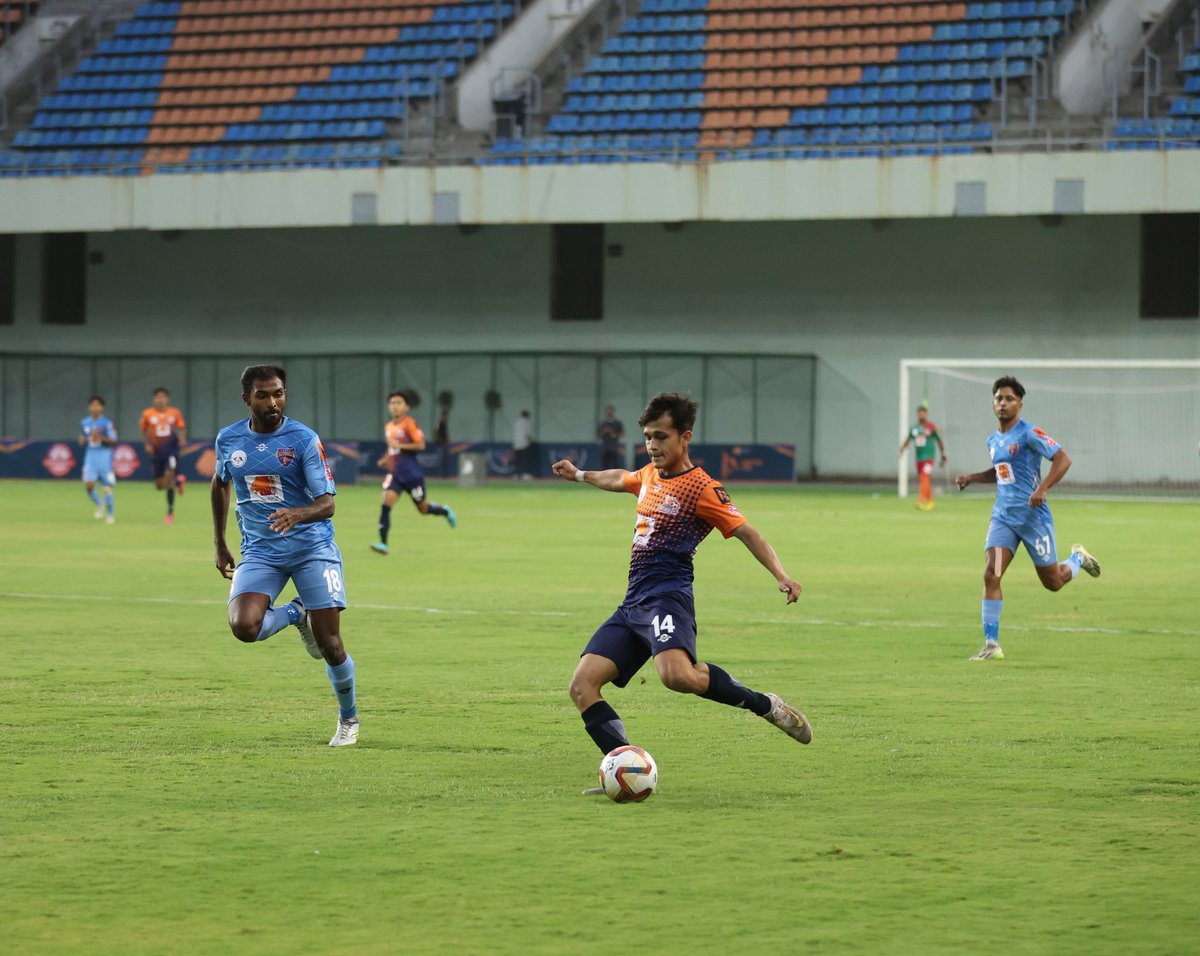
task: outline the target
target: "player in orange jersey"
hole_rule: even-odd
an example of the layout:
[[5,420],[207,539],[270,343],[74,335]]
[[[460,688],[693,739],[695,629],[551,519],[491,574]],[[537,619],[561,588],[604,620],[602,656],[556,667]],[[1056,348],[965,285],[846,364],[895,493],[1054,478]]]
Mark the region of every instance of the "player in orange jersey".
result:
[[175,495],[184,493],[185,477],[177,471],[181,444],[186,438],[186,423],[181,412],[169,404],[169,391],[164,387],[157,387],[153,393],[153,405],[143,410],[140,425],[146,453],[151,457],[152,470],[156,488],[167,492],[167,514],[163,522],[173,524]]
[[385,426],[386,454],[376,463],[389,471],[384,480],[380,518],[378,525],[380,540],[371,545],[372,550],[386,556],[389,552],[388,539],[391,509],[402,493],[407,491],[421,515],[445,516],[452,529],[457,526],[457,516],[451,507],[427,500],[424,475],[415,454],[426,449],[426,440],[423,432],[409,413],[417,397],[409,390],[396,390],[388,396],[388,409],[391,419]]
[[[553,472],[564,479],[588,483],[602,490],[638,495],[627,595],[611,617],[599,627],[585,648],[570,683],[569,694],[582,716],[586,730],[604,754],[629,743],[622,720],[602,696],[601,689],[611,682],[623,688],[651,656],[662,683],[678,692],[689,693],[756,713],[804,745],[812,740],[812,729],[805,715],[774,694],[761,693],[746,687],[716,665],[698,661],[692,587],[694,554],[701,541],[716,527],[725,537],[737,537],[774,578],[788,605],[797,601],[802,587],[786,573],[769,541],[749,524],[720,483],[691,462],[687,453],[698,406],[689,396],[662,392],[650,400],[639,420],[651,462],[636,473],[623,470],[583,471],[567,460],[555,462]],[[584,793],[600,793],[597,787]]]

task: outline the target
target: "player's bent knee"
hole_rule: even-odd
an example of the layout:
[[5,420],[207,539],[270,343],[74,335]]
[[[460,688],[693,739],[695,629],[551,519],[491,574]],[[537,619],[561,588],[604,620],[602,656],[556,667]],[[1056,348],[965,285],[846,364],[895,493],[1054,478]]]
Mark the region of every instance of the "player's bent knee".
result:
[[240,615],[231,615],[229,621],[230,628],[234,636],[240,641],[247,643],[252,643],[257,641],[258,636],[262,629],[263,620],[261,616],[256,618]]
[[599,696],[599,685],[594,681],[585,679],[578,674],[572,676],[568,689],[568,694],[570,698],[577,706]]
[[680,693],[698,693],[703,691],[707,685],[701,683],[700,676],[694,669],[668,668],[660,673],[660,678],[664,686],[673,691]]

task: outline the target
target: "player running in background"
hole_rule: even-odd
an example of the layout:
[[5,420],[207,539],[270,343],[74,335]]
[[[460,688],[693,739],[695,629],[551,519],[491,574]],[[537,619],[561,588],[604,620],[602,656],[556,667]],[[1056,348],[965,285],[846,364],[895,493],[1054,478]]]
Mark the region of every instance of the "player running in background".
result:
[[[113,449],[117,442],[117,434],[114,424],[104,413],[105,403],[100,395],[92,395],[88,402],[89,416],[82,419],[79,443],[86,447],[82,468],[82,476],[87,494],[95,505],[94,517],[98,519],[105,518],[107,525],[115,524],[114,501],[115,476],[113,468]],[[103,503],[96,489],[97,482],[104,489]]]
[[[1068,559],[1058,561],[1053,518],[1046,502],[1046,493],[1062,479],[1071,464],[1070,458],[1057,441],[1020,418],[1025,390],[1016,378],[1007,376],[997,379],[992,388],[993,410],[1000,427],[988,437],[987,444],[993,466],[986,471],[955,478],[960,491],[972,483],[996,483],[996,498],[985,543],[984,594],[981,608],[985,645],[971,660],[998,660],[1004,657],[998,638],[1002,601],[1001,579],[1012,560],[1019,542],[1023,543],[1046,590],[1057,591],[1074,579],[1081,569],[1094,578],[1100,575],[1100,564],[1080,544],[1073,545]],[[1052,464],[1044,480],[1041,476],[1041,458],[1047,458]]]
[[[936,455],[940,453],[941,464],[945,467],[946,459],[944,444],[935,424],[928,419],[928,403],[923,401],[917,410],[917,422],[911,426],[905,439],[898,450],[901,457],[911,441],[914,446],[917,472],[920,492],[917,507],[922,510],[932,510],[935,506],[933,498],[931,480],[934,468]],[[937,444],[937,453],[932,445],[935,440]]]
[[144,410],[141,417],[140,426],[146,453],[151,457],[152,471],[156,488],[166,491],[167,514],[163,521],[168,524],[173,523],[176,490],[181,496],[184,492],[185,477],[177,471],[181,445],[186,439],[186,423],[181,412],[169,404],[169,391],[164,387],[157,387],[153,393],[153,405]]
[[[277,365],[248,366],[242,374],[242,399],[249,408],[250,417],[223,428],[216,437],[216,468],[211,487],[216,567],[231,583],[227,618],[234,636],[245,643],[261,642],[289,625],[296,625],[309,655],[324,661],[339,707],[338,725],[329,746],[353,745],[359,737],[354,661],[345,650],[340,635],[340,611],[346,606],[341,555],[332,535],[335,487],[319,437],[311,428],[284,416],[286,397],[286,371]],[[241,535],[241,562],[236,564],[225,540],[231,485],[236,489],[237,521]],[[299,595],[281,608],[273,605],[290,577]]]
[[697,661],[696,626],[693,599],[693,558],[697,547],[715,526],[725,537],[737,537],[775,579],[789,606],[797,600],[802,587],[787,574],[770,544],[740,513],[723,487],[689,459],[688,450],[698,406],[689,396],[662,392],[650,400],[639,420],[651,462],[640,470],[581,471],[566,459],[554,463],[553,472],[561,478],[588,483],[602,490],[638,495],[628,590],[621,604],[588,641],[570,683],[569,692],[593,741],[604,754],[629,743],[622,720],[600,692],[607,683],[623,688],[652,655],[661,682],[670,689],[749,710],[805,745],[812,740],[812,729],[805,715],[775,695],[757,692],[743,685],[715,664]]
[[388,538],[391,521],[391,510],[402,493],[407,491],[418,511],[424,515],[444,516],[452,529],[457,526],[457,518],[452,508],[426,499],[425,477],[415,454],[426,449],[426,440],[423,432],[408,413],[416,400],[414,394],[406,390],[396,390],[388,395],[388,409],[391,419],[385,426],[386,454],[376,463],[389,471],[383,482],[382,502],[378,526],[380,540],[370,545],[373,551],[385,555],[389,554]]

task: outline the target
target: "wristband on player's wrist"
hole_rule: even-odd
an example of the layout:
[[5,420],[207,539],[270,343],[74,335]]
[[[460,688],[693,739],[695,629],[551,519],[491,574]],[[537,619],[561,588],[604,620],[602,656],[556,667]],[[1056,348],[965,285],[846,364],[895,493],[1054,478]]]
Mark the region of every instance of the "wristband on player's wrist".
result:
[[575,474],[574,480],[581,483],[586,481],[586,472],[578,468]]

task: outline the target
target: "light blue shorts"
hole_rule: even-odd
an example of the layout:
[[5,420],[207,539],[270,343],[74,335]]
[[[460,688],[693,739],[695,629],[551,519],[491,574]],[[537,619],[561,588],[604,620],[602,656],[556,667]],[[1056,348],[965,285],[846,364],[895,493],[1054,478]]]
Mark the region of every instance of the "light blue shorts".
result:
[[82,468],[82,481],[87,482],[96,482],[107,487],[115,487],[116,481],[111,462],[97,464],[91,463],[85,458]]
[[259,593],[267,595],[273,604],[290,578],[307,610],[346,607],[341,554],[336,544],[331,541],[316,549],[290,557],[251,554],[242,558],[235,568],[229,601],[244,593]]
[[985,550],[995,547],[1006,548],[1016,554],[1018,542],[1023,543],[1035,566],[1044,567],[1052,565],[1058,562],[1053,520],[1048,513],[1044,516],[1035,513],[1026,522],[1019,524],[1009,524],[993,517],[990,523],[985,543]]

